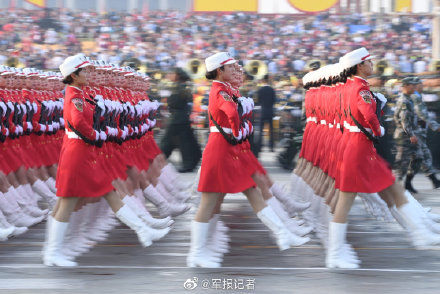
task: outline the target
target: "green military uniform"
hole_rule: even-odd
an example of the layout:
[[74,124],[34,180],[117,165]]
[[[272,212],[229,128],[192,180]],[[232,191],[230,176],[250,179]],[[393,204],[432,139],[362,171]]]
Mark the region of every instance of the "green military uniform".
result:
[[396,164],[397,175],[401,181],[406,174],[407,174],[409,166],[411,165],[411,175],[414,176],[420,168],[423,156],[419,144],[412,144],[410,141],[410,137],[416,136],[416,132],[418,128],[417,117],[415,110],[414,105],[410,96],[402,93],[397,100],[396,107],[394,114],[394,119],[396,126],[394,137],[397,151],[395,164]]
[[189,86],[185,83],[174,83],[170,89],[171,93],[170,97],[167,99],[168,109],[170,113],[170,116],[164,136],[160,144],[161,149],[166,157],[168,158],[175,148],[179,148],[182,156],[182,168],[178,171],[183,172],[192,171],[198,163],[201,157],[201,149],[196,139],[190,124],[191,103],[193,102],[192,94]]
[[[423,101],[421,93],[415,92],[411,97],[417,117],[418,121],[418,127],[415,133],[419,140],[420,147],[423,157],[421,165],[421,169],[425,174],[432,182],[435,188],[440,188],[440,181],[436,178],[435,171],[432,164],[432,157],[431,152],[427,145],[427,137],[428,127],[435,131],[439,130],[440,124],[434,120],[430,118],[426,104]],[[416,83],[421,83],[421,81],[418,77],[413,78]],[[408,172],[414,172],[411,165]]]
[[435,173],[432,164],[432,157],[431,152],[428,147],[426,143],[428,127],[430,127],[435,132],[440,126],[437,122],[429,118],[428,111],[426,105],[423,101],[420,93],[416,92],[415,94],[411,95],[412,103],[413,101],[415,111],[417,115],[419,127],[416,129],[415,133],[419,140],[420,147],[423,154],[422,171],[426,173],[427,175]]

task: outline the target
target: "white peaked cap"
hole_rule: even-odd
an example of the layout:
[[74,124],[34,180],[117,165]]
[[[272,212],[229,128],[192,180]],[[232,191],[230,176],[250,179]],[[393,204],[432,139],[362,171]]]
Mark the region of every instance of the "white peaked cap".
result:
[[76,55],[67,57],[64,61],[59,67],[62,75],[65,78],[80,68],[83,68],[91,65],[90,61],[87,60],[84,54],[81,53]]
[[373,58],[365,47],[364,47],[357,49],[346,54],[342,57],[341,57],[339,61],[342,65],[344,69],[347,69],[361,63],[366,60],[369,60]]
[[213,55],[212,55],[205,59],[205,64],[207,72],[209,72],[221,67],[223,65],[236,63],[236,61],[229,53],[225,52],[220,52]]

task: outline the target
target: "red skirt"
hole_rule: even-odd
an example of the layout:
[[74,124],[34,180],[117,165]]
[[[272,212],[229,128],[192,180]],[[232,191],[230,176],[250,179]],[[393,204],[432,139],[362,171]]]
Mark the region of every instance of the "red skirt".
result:
[[113,190],[112,179],[103,168],[102,161],[105,157],[105,154],[98,155],[99,148],[90,145],[78,139],[70,139],[64,136],[63,145],[61,151],[56,180],[57,196],[62,197],[99,197],[104,195]]
[[227,142],[220,133],[210,133],[209,138],[202,157],[201,170],[198,191],[203,192],[232,193],[239,193],[256,186],[247,169],[248,167],[243,162],[240,145],[232,145]]
[[387,162],[379,156],[371,141],[362,133],[351,133],[350,138],[344,152],[340,173],[340,190],[344,192],[375,193],[379,192],[390,186],[396,181]]

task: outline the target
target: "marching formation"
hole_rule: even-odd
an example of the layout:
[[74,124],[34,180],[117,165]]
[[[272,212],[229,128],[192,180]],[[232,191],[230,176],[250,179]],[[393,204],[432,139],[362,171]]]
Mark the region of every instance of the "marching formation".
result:
[[[154,114],[160,106],[158,102],[149,100],[145,93],[148,88],[148,77],[128,68],[117,67],[103,62],[89,60],[82,54],[68,58],[60,68],[62,73],[44,72],[31,68],[19,69],[2,67],[0,76],[1,92],[1,161],[0,236],[2,240],[24,233],[28,227],[47,219],[47,233],[43,255],[45,265],[74,266],[73,259],[107,237],[107,233],[116,223],[108,206],[99,196],[105,196],[117,217],[136,231],[142,244],[147,246],[167,234],[173,222],[171,218],[187,211],[190,207],[186,202],[191,195],[182,192],[188,187],[178,180],[178,174],[172,165],[167,163],[153,138],[152,129],[155,124]],[[162,219],[154,219],[145,208],[145,199],[151,201],[157,208]],[[55,196],[59,196],[58,203]]]
[[[66,59],[60,66],[60,73],[44,72],[31,68],[19,69],[0,66],[0,147],[0,240],[25,233],[28,227],[47,219],[47,231],[42,257],[46,266],[76,266],[75,258],[91,249],[98,242],[105,240],[109,231],[118,224],[115,217],[134,231],[145,248],[169,233],[175,217],[190,210],[188,185],[181,182],[173,165],[167,162],[153,135],[159,103],[150,99],[146,93],[149,88],[149,77],[129,67],[122,67],[99,60],[91,60],[81,53]],[[311,240],[307,235],[314,231],[327,249],[326,265],[330,268],[358,268],[361,262],[346,239],[347,217],[356,195],[361,196],[367,211],[377,218],[387,221],[396,220],[409,234],[414,246],[421,248],[440,244],[440,217],[422,206],[397,182],[387,162],[378,155],[374,146],[386,130],[378,123],[387,100],[382,94],[371,92],[366,78],[372,73],[372,58],[364,47],[341,56],[338,64],[328,65],[304,76],[306,123],[299,162],[293,174],[289,193],[285,192],[270,176],[252,152],[248,138],[254,133],[251,121],[254,104],[254,99],[240,96],[240,89],[244,80],[243,68],[226,52],[215,53],[206,59],[207,79],[212,80],[208,111],[210,133],[198,175],[197,187],[200,203],[191,225],[191,242],[187,260],[188,267],[220,267],[225,253],[230,252],[228,228],[220,219],[221,206],[227,193],[244,193],[257,216],[271,231],[280,250],[302,245]],[[161,218],[154,218],[147,209],[145,199],[155,205]]]
[[63,86],[60,82],[60,77],[58,73],[33,70],[29,68],[22,69],[0,66],[0,144],[1,148],[0,159],[0,240],[5,240],[9,237],[19,235],[27,231],[28,227],[40,222],[47,217],[49,209],[40,207],[38,202],[44,202],[48,208],[52,208],[56,202],[55,191],[55,180],[58,160],[64,133],[63,106]]
[[327,248],[326,266],[332,268],[359,268],[360,261],[351,246],[346,242],[347,216],[357,193],[361,196],[368,210],[375,216],[387,220],[393,217],[408,231],[414,245],[418,248],[440,244],[440,224],[434,222],[440,220],[438,216],[427,212],[412,196],[409,192],[405,192],[401,184],[396,182],[388,163],[377,154],[374,144],[386,131],[378,122],[387,99],[381,93],[371,93],[366,78],[372,74],[372,58],[364,47],[341,56],[339,63],[326,66],[305,76],[303,82],[306,90],[305,105],[307,120],[299,162],[293,175],[292,186],[293,195],[298,195],[303,199],[312,203],[309,211],[305,215],[306,220],[313,224],[318,235]]

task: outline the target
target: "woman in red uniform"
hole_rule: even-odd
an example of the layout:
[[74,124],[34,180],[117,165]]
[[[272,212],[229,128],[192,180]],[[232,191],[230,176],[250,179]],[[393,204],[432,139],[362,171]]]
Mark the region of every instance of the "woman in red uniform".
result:
[[205,61],[207,72],[206,77],[214,81],[210,92],[208,109],[210,122],[210,135],[202,157],[200,179],[198,189],[202,194],[200,204],[194,220],[191,226],[191,246],[187,261],[188,267],[220,267],[220,259],[211,256],[207,251],[207,243],[209,228],[209,221],[212,217],[217,203],[225,194],[242,192],[245,194],[257,215],[275,234],[280,251],[287,249],[294,243],[288,230],[271,208],[266,205],[260,191],[256,189],[255,183],[243,164],[240,144],[243,137],[246,137],[246,128],[240,125],[240,120],[237,105],[229,94],[230,88],[229,83],[234,77],[235,69],[234,65],[236,61],[227,53],[221,52],[208,57]]
[[365,48],[360,48],[345,55],[342,59],[343,66],[350,72],[354,73],[352,85],[347,91],[347,97],[346,110],[350,119],[345,128],[348,133],[347,145],[342,156],[339,178],[339,186],[340,192],[333,219],[329,226],[329,238],[326,261],[327,267],[352,268],[360,267],[357,263],[349,259],[346,252],[345,239],[347,224],[347,216],[357,193],[378,193],[383,199],[392,199],[397,207],[398,212],[405,221],[415,244],[422,243],[428,245],[440,244],[440,238],[427,232],[421,216],[406,199],[402,185],[395,182],[395,178],[386,161],[379,156],[373,144],[372,137],[384,136],[384,129],[380,124],[376,112],[376,102],[371,93],[366,79],[373,73],[373,66],[370,55]]
[[64,105],[64,118],[66,129],[61,150],[56,180],[57,194],[59,201],[53,213],[53,217],[49,218],[47,237],[47,243],[43,257],[44,264],[50,266],[76,266],[76,263],[72,261],[61,253],[61,249],[66,232],[69,225],[69,218],[72,212],[78,204],[78,199],[104,197],[118,218],[136,232],[141,243],[145,247],[151,245],[152,241],[151,231],[142,221],[128,206],[123,204],[120,197],[115,191],[111,183],[112,178],[101,171],[103,162],[98,159],[98,143],[99,133],[93,127],[93,121],[94,105],[86,100],[82,88],[87,85],[87,66],[92,64],[82,55],[75,55],[67,58],[60,67],[64,79],[63,83],[67,84]]

